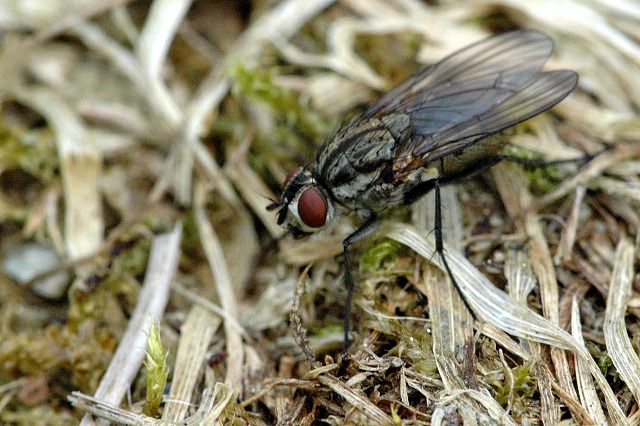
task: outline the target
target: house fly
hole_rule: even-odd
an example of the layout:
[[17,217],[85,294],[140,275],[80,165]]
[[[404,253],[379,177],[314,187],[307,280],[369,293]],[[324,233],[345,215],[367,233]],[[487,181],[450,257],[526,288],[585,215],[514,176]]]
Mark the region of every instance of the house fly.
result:
[[277,222],[285,226],[294,237],[301,237],[321,230],[340,212],[354,212],[361,218],[362,224],[343,241],[345,276],[348,296],[344,309],[345,345],[349,345],[349,318],[354,287],[349,250],[350,246],[373,232],[380,217],[393,208],[411,203],[431,190],[435,191],[435,229],[436,249],[452,282],[462,296],[444,256],[440,199],[440,187],[478,173],[506,158],[501,152],[509,141],[502,131],[549,109],[566,97],[576,86],[579,76],[572,70],[541,71],[542,67],[553,51],[553,42],[545,34],[530,30],[519,30],[499,35],[477,42],[454,53],[432,66],[425,67],[383,96],[363,113],[342,126],[333,137],[318,149],[314,163],[308,168],[296,168],[288,173],[281,196],[266,208],[277,210]]

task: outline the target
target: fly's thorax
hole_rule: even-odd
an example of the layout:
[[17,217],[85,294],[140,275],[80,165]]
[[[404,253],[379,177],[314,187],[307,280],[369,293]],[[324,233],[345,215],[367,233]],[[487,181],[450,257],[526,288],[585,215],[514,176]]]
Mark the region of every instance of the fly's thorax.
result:
[[381,184],[385,174],[392,164],[396,147],[408,137],[409,133],[410,121],[408,115],[401,113],[394,113],[379,117],[362,117],[343,126],[330,141],[320,148],[314,167],[314,174],[320,177],[330,191],[334,201],[350,210],[357,210],[361,208],[377,211],[379,206],[372,207],[367,195]]
[[291,171],[287,176],[280,202],[282,206],[278,219],[279,224],[286,223],[286,227],[291,231],[294,236],[301,236],[313,233],[320,230],[334,218],[335,209],[329,194],[313,176],[311,172],[300,167]]

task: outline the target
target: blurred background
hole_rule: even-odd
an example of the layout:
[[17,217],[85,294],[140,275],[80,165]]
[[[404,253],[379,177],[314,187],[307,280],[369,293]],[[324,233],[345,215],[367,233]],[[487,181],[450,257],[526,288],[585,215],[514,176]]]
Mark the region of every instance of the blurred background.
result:
[[[255,0],[229,1],[25,0],[0,3],[0,424],[77,424],[88,411],[124,423],[183,421],[189,424],[426,424],[430,423],[539,424],[639,421],[640,379],[636,234],[640,226],[640,4],[632,0],[469,0]],[[446,240],[474,265],[458,273],[490,281],[491,286],[468,287],[496,315],[474,321],[444,276],[418,248],[388,229],[355,246],[354,341],[348,358],[342,358],[342,312],[346,294],[342,280],[342,240],[355,227],[351,217],[340,217],[327,231],[308,239],[280,238],[285,233],[265,207],[278,195],[288,170],[312,162],[316,150],[342,123],[417,70],[474,41],[521,27],[548,33],[557,47],[546,67],[574,69],[581,77],[575,93],[548,112],[517,126],[509,136],[513,155],[548,161],[607,151],[590,163],[529,170],[506,164],[447,189],[444,202]],[[387,219],[391,223],[412,224],[418,235],[431,238],[433,201],[427,198]],[[134,342],[113,357],[124,336],[137,336]],[[491,298],[503,290],[513,297],[504,305]]]

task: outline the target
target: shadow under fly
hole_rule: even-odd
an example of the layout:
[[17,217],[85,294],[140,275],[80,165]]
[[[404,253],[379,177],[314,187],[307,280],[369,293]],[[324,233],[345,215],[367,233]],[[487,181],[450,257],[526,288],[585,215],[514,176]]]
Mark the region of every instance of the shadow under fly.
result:
[[549,109],[566,97],[576,86],[579,76],[572,70],[541,71],[542,67],[553,51],[553,41],[538,31],[520,30],[502,34],[477,42],[454,53],[435,64],[424,68],[383,96],[363,113],[346,123],[317,152],[315,160],[308,168],[297,168],[288,173],[281,196],[266,208],[270,210],[278,209],[276,220],[297,238],[319,231],[339,213],[355,212],[361,220],[360,226],[343,241],[345,279],[348,295],[344,308],[345,349],[349,344],[350,314],[354,285],[351,269],[350,246],[373,232],[383,215],[398,206],[410,204],[431,190],[435,192],[435,231],[436,250],[452,282],[468,309],[472,312],[460,290],[445,258],[442,239],[442,213],[440,199],[441,186],[472,176],[504,159],[518,160],[501,154],[509,139],[500,132]]

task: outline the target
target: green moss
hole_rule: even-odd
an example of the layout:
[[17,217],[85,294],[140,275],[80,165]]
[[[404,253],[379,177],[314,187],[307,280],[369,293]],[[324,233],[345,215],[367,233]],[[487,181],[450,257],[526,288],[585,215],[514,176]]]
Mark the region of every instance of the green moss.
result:
[[294,126],[302,132],[311,135],[317,135],[327,132],[327,122],[294,92],[273,82],[274,73],[272,69],[264,69],[258,68],[250,69],[238,64],[233,71],[234,82],[232,93],[236,96],[245,96],[252,100],[259,101],[269,106],[276,117],[283,119],[290,126]]
[[514,380],[513,389],[511,389],[509,381],[506,379],[497,386],[495,399],[501,404],[505,406],[508,402],[510,392],[513,392],[514,400],[518,398],[530,398],[535,391],[535,380],[531,373],[531,364],[526,363],[511,370]]
[[130,241],[131,245],[122,249],[123,251],[112,257],[111,267],[113,275],[122,276],[127,275],[136,277],[141,276],[145,271],[147,267],[148,254],[149,254],[151,242],[146,238],[140,238],[134,237],[134,240]]
[[150,241],[145,238],[132,237],[132,239],[123,241],[115,244],[107,258],[105,267],[99,268],[82,283],[71,287],[69,297],[68,326],[75,330],[87,319],[94,319],[101,327],[105,327],[116,335],[123,329],[125,318],[134,307],[140,283],[133,278],[142,279],[146,268],[148,255],[150,248]]
[[602,373],[606,376],[612,375],[617,376],[617,372],[614,367],[611,359],[608,354],[605,353],[597,359],[597,363]]
[[71,412],[67,411],[57,410],[52,407],[41,405],[33,407],[21,407],[18,411],[3,410],[0,416],[0,420],[2,424],[41,426],[69,426],[78,424],[79,419],[75,418]]
[[50,136],[46,131],[36,130],[25,131],[19,134],[0,125],[0,163],[3,169],[19,169],[27,173],[45,183],[52,181],[59,166],[58,162]]
[[389,335],[394,340],[398,340],[397,346],[389,352],[397,355],[404,359],[410,359],[409,364],[418,372],[427,376],[437,378],[439,375],[433,352],[433,343],[432,336],[429,331],[425,326],[423,322],[400,320],[375,317],[370,320],[368,324],[370,328],[383,334]]
[[361,274],[376,274],[382,272],[387,272],[393,269],[398,259],[402,252],[404,246],[396,241],[389,239],[384,239],[367,247],[360,258],[360,262],[359,266]]
[[313,328],[309,330],[311,335],[318,337],[327,336],[343,332],[343,327],[342,323],[332,322],[327,322],[321,326]]
[[65,326],[51,325],[42,330],[36,330],[7,336],[0,345],[0,364],[6,376],[14,378],[44,374],[49,375],[49,382],[91,393],[96,389],[98,383],[115,348],[116,342],[110,333],[96,329],[95,321],[87,321],[78,333]]
[[[534,195],[542,195],[552,190],[561,182],[569,176],[569,174],[556,165],[548,165],[541,167],[528,167],[520,166],[522,169],[529,183],[529,187]],[[519,147],[508,145],[503,154],[529,160],[544,160],[541,156],[529,150]]]
[[494,399],[504,407],[508,406],[510,394],[512,397],[511,404],[511,411],[514,418],[518,420],[522,416],[527,416],[537,409],[538,402],[534,396],[537,391],[537,382],[535,377],[532,373],[532,363],[525,363],[510,370],[513,377],[513,388],[511,388],[511,383],[507,380],[506,375],[502,376],[502,380],[493,383],[496,393]]
[[[265,131],[259,127],[251,148],[256,154],[249,156],[250,163],[258,173],[262,174],[267,171],[266,159],[271,158],[282,163],[287,163],[291,167],[312,158],[315,151],[316,144],[323,141],[332,126],[331,122],[312,109],[308,103],[296,93],[289,89],[275,84],[273,80],[275,73],[274,68],[248,68],[242,65],[236,65],[232,70],[233,83],[232,92],[236,101],[246,100],[256,103],[273,119],[276,126]],[[237,140],[239,136],[237,130],[238,121],[245,122],[241,117],[231,117],[226,120],[236,127],[232,136]],[[222,121],[218,120],[217,126],[225,123],[221,116]],[[224,132],[223,128],[219,127],[215,130]],[[228,125],[227,131],[231,129]],[[240,134],[244,133],[244,128]]]

